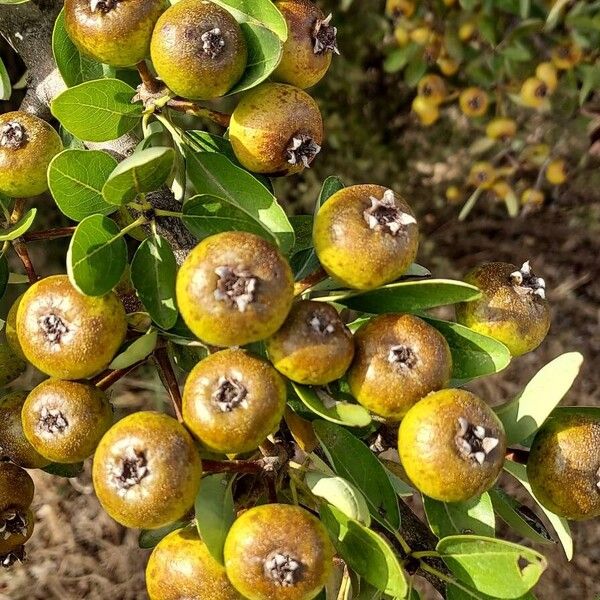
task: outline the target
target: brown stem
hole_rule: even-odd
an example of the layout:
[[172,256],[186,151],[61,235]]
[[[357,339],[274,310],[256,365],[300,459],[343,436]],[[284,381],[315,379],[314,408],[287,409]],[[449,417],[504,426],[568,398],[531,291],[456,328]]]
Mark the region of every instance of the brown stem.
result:
[[304,293],[304,292],[318,283],[326,279],[328,276],[323,268],[319,268],[318,270],[299,281],[295,282],[294,287],[294,295],[298,296]]
[[34,232],[28,232],[23,235],[21,239],[25,242],[31,242],[45,240],[52,240],[71,236],[74,232],[76,228],[74,227],[64,227],[60,228],[56,228]]
[[125,368],[114,370],[107,370],[101,373],[90,380],[90,382],[101,390],[105,391],[118,381],[136,369],[147,360],[143,359]]
[[149,69],[145,60],[141,60],[136,66],[140,76],[143,84],[148,91],[153,94],[158,93],[162,87],[160,83],[154,76]]
[[519,464],[526,465],[528,461],[529,455],[529,450],[514,448],[508,448],[505,456],[507,460],[510,460]]
[[[35,283],[38,279],[26,246],[21,237],[12,241],[12,244],[16,254],[22,262],[30,283]],[[26,203],[26,199],[20,198],[15,200],[15,203],[10,218],[10,225],[16,224],[22,217],[25,210]]]
[[183,424],[182,407],[182,399],[178,381],[174,372],[165,346],[161,346],[156,348],[153,354],[154,360],[157,366],[160,378],[168,394],[178,421]]
[[172,109],[190,115],[208,119],[224,127],[228,127],[231,119],[231,115],[212,110],[201,106],[194,102],[184,100],[177,98],[173,98],[167,104],[167,106]]
[[259,473],[263,471],[264,466],[261,460],[239,460],[223,461],[203,459],[202,463],[204,473],[221,473],[225,472],[248,473]]

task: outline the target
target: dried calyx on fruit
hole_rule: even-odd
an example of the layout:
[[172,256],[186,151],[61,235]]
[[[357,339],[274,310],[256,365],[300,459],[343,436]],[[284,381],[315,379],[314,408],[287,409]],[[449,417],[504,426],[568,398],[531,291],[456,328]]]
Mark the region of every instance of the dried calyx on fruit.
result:
[[384,192],[383,196],[380,200],[374,196],[370,196],[371,206],[363,212],[364,219],[372,230],[379,231],[385,231],[395,236],[404,231],[408,225],[418,223],[413,215],[402,211],[401,207],[397,206],[394,192],[388,189]]
[[498,438],[490,437],[484,426],[471,424],[463,417],[459,417],[458,422],[459,428],[456,437],[456,442],[460,452],[465,456],[476,461],[482,465],[489,455],[499,443]]
[[516,290],[520,294],[534,294],[545,300],[545,280],[542,278],[536,277],[531,268],[529,261],[526,261],[519,270],[514,271],[510,275],[510,277]]

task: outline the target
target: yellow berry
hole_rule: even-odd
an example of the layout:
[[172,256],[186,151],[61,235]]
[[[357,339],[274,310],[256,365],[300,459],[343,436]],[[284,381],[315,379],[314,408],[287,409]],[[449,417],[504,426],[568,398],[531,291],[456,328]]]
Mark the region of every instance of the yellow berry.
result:
[[556,159],[549,163],[546,169],[545,175],[548,182],[553,185],[560,185],[564,183],[567,179],[568,173],[566,162],[562,159]]
[[418,95],[437,105],[443,102],[447,94],[446,86],[444,80],[437,75],[430,75],[423,76],[418,83],[417,88]]
[[446,54],[442,54],[437,60],[437,64],[439,68],[443,75],[448,76],[452,76],[457,73],[461,64]]
[[537,78],[544,82],[546,85],[549,93],[552,94],[555,90],[558,84],[558,79],[556,69],[554,65],[550,62],[543,62],[538,65],[535,73]]
[[462,193],[458,186],[452,185],[446,189],[445,195],[449,203],[454,204],[458,203],[462,198]]
[[411,0],[387,0],[386,5],[386,14],[393,18],[397,18],[401,16],[406,18],[410,18],[414,14],[415,10],[415,3]]
[[498,198],[503,200],[509,196],[509,194],[513,193],[512,187],[510,185],[506,180],[496,180],[492,186],[491,189],[494,195]]
[[415,43],[419,45],[423,45],[427,44],[430,40],[432,35],[432,32],[430,28],[426,26],[418,27],[411,31],[410,35],[410,39]]
[[578,64],[582,58],[582,51],[580,47],[575,44],[564,44],[554,48],[550,56],[555,67],[560,70],[567,70]]
[[421,124],[425,126],[429,126],[436,122],[439,118],[439,110],[437,104],[422,96],[416,96],[412,104],[412,109],[418,117]]
[[545,104],[549,94],[547,85],[541,80],[536,77],[530,77],[523,82],[520,93],[520,98],[523,105],[532,108],[541,108]]
[[486,134],[488,138],[495,139],[506,140],[514,137],[517,129],[517,123],[512,119],[503,117],[499,117],[491,120],[486,127]]
[[541,191],[534,188],[528,188],[522,193],[521,198],[521,205],[530,205],[539,206],[544,203],[544,195]]
[[473,164],[470,170],[468,181],[471,185],[484,189],[489,189],[493,184],[497,176],[496,170],[491,163],[484,161]]
[[397,26],[394,30],[394,36],[399,46],[402,47],[406,46],[410,41],[410,36],[409,32],[405,27],[401,26]]
[[466,41],[470,40],[473,36],[475,32],[476,26],[473,20],[468,20],[462,24],[459,28],[458,32],[458,36],[461,41]]
[[467,117],[479,117],[484,115],[487,111],[489,105],[489,101],[487,93],[478,87],[469,87],[462,91],[459,97],[459,104],[462,111]]

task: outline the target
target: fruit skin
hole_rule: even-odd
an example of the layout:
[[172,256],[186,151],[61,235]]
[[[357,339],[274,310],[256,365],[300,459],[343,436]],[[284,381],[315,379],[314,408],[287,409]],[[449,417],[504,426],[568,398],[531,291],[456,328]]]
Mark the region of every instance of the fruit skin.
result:
[[503,117],[499,117],[491,120],[486,127],[486,136],[492,139],[506,140],[511,139],[516,135],[517,129],[517,123],[512,119]]
[[568,176],[568,172],[565,160],[557,159],[550,162],[546,168],[545,175],[548,182],[553,185],[560,185],[566,182]]
[[408,19],[414,14],[416,8],[415,3],[411,0],[386,0],[386,5],[385,9],[386,15],[393,18],[404,17]]
[[[23,531],[13,533],[9,533],[8,537],[4,537],[0,538],[0,557],[4,558],[4,556],[26,543],[31,537],[33,533],[35,521],[34,515],[31,509],[20,511],[20,516],[24,521],[25,526]],[[0,520],[4,525],[4,520],[0,513]]]
[[418,95],[423,97],[435,104],[439,104],[444,101],[447,94],[447,91],[445,83],[443,79],[437,75],[430,75],[423,76],[418,83],[417,88]]
[[[295,303],[283,326],[266,342],[267,353],[274,367],[289,379],[298,383],[308,385],[324,385],[342,377],[349,367],[354,355],[354,343],[352,334],[340,318],[334,307],[326,303],[306,300]],[[330,332],[325,329],[333,328]]]
[[[283,46],[283,54],[280,62],[272,76],[279,81],[290,84],[302,89],[310,88],[322,79],[330,67],[334,50],[328,48],[320,52],[315,52],[315,26],[326,20],[322,11],[311,0],[283,0],[275,3],[275,4],[286,20],[288,27],[288,37]],[[336,31],[331,25],[325,25],[329,31]]]
[[21,415],[23,405],[29,393],[20,391],[8,394],[0,400],[0,421],[3,425],[0,431],[0,453],[2,457],[6,457],[20,466],[27,469],[34,469],[43,468],[51,462],[38,453],[28,441],[24,434]]
[[10,508],[14,508],[21,511],[27,510],[32,505],[34,494],[34,484],[32,479],[28,473],[22,468],[10,462],[0,462],[0,514]]
[[[412,406],[431,392],[445,387],[450,379],[452,367],[452,359],[447,341],[435,328],[416,316],[405,314],[387,314],[375,317],[359,329],[355,336],[357,350],[354,361],[347,375],[347,379],[352,395],[367,409],[391,421],[399,421]],[[406,361],[390,362],[389,358],[393,348],[399,346],[410,350]],[[416,363],[411,366],[413,359]]]
[[92,455],[101,439],[112,424],[113,414],[107,395],[95,386],[90,384],[52,379],[48,379],[40,384],[29,393],[22,410],[22,423],[26,438],[39,454],[53,462],[68,464],[83,461]]
[[19,198],[28,198],[42,194],[48,190],[47,169],[50,162],[63,148],[62,142],[57,132],[46,122],[34,115],[20,111],[14,111],[0,115],[0,192],[10,197]]
[[24,360],[26,360],[26,358],[21,347],[18,337],[16,329],[17,313],[20,302],[24,294],[21,294],[14,302],[9,310],[6,318],[5,331],[6,342],[15,354]]
[[[321,264],[329,274],[351,288],[369,290],[393,281],[404,274],[416,257],[419,237],[418,229],[412,210],[402,198],[386,188],[378,185],[357,185],[342,189],[333,195],[320,209],[315,218],[313,233],[314,246]],[[385,202],[393,200],[395,208],[401,213],[405,223],[395,236],[386,228],[378,227],[371,229],[364,214],[373,207],[374,199],[385,208]]]
[[150,41],[155,24],[168,5],[167,0],[127,0],[126,2],[110,0],[102,0],[93,11],[90,0],[65,0],[65,28],[70,38],[82,53],[95,60],[116,67],[125,67],[134,65],[149,56]]
[[485,189],[490,189],[493,185],[497,177],[497,173],[496,170],[491,163],[484,161],[474,163],[471,167],[468,180],[471,185]]
[[[255,88],[243,96],[232,115],[230,124],[229,137],[236,156],[242,165],[252,172],[276,175],[289,175],[301,172],[314,158],[320,150],[324,137],[322,117],[318,105],[307,93],[290,85],[278,83],[265,83]],[[298,150],[294,150],[295,140],[301,144]]]
[[53,377],[64,379],[83,379],[96,374],[107,367],[124,340],[127,326],[125,312],[122,304],[112,292],[104,296],[96,297],[85,296],[74,288],[66,275],[54,275],[41,280],[32,285],[23,296],[17,312],[17,335],[23,351],[28,361],[41,371]]
[[[457,502],[466,501],[481,494],[492,486],[502,469],[506,448],[506,438],[502,424],[491,408],[477,396],[465,390],[446,389],[431,394],[413,406],[404,417],[400,425],[398,441],[399,452],[402,464],[413,484],[425,495],[444,502]],[[460,433],[459,417],[474,426],[483,426],[486,431],[485,438],[491,437],[498,440],[497,444],[486,456],[482,464],[473,458],[461,452],[457,440]]]
[[[269,363],[242,350],[228,349],[213,354],[199,362],[191,372],[185,384],[183,396],[183,416],[185,425],[202,443],[205,447],[215,452],[227,454],[241,453],[256,449],[277,427],[284,414],[286,397],[286,389],[282,378]],[[214,398],[224,378],[228,378],[230,385],[240,385],[245,391],[241,397],[236,395],[233,406],[226,407],[226,400],[219,402]]]
[[25,372],[27,365],[24,360],[14,353],[12,349],[6,344],[0,343],[0,387],[3,387],[13,382]]
[[[242,514],[233,524],[226,538],[224,552],[226,570],[232,584],[247,600],[312,600],[324,586],[332,569],[333,547],[324,526],[310,513],[301,507],[282,504],[269,504],[250,509]],[[301,564],[299,580],[289,586],[283,586],[267,576],[264,562],[272,558],[274,554],[288,556]]]
[[558,79],[556,69],[552,62],[544,62],[539,64],[536,68],[535,74],[537,78],[545,83],[547,87],[549,93],[551,94],[555,91],[558,84]]
[[[246,40],[238,23],[228,11],[214,3],[203,0],[182,0],[165,11],[159,19],[154,30],[150,47],[152,60],[154,67],[169,89],[178,95],[195,100],[206,100],[222,96],[228,92],[241,77],[246,68],[248,53]],[[205,37],[212,33],[216,34],[213,47]]]
[[[246,232],[228,231],[206,238],[192,250],[184,262],[177,275],[176,292],[178,306],[185,323],[197,337],[209,344],[220,346],[232,346],[243,345],[269,337],[281,326],[290,310],[293,298],[293,276],[289,265],[277,248],[259,236]],[[256,280],[256,286],[250,295],[251,301],[245,305],[217,296],[219,283],[225,281],[215,270],[226,266],[240,273],[247,273]]]
[[448,77],[452,76],[457,73],[460,67],[460,63],[445,53],[443,53],[437,60],[437,64],[442,74]]
[[416,96],[413,101],[411,106],[413,111],[417,116],[421,125],[427,127],[434,124],[440,117],[438,105],[434,102],[422,96]]
[[581,48],[575,44],[565,44],[553,49],[551,56],[551,60],[555,67],[560,70],[566,70],[570,69],[581,62],[583,54]]
[[242,596],[235,590],[229,581],[224,567],[214,559],[201,539],[195,526],[191,526],[173,532],[163,538],[153,550],[146,568],[146,585],[150,600],[180,600],[184,598],[193,598],[197,600],[244,600]]
[[199,454],[190,435],[185,428],[174,419],[164,414],[153,412],[139,412],[126,417],[113,426],[102,439],[95,453],[93,465],[93,482],[97,497],[105,511],[116,521],[127,527],[152,529],[161,527],[182,518],[193,505],[199,487],[202,474],[202,466]]
[[550,326],[550,312],[548,302],[534,293],[521,294],[511,280],[511,274],[519,270],[516,266],[508,263],[495,262],[483,264],[477,267],[464,278],[465,282],[475,285],[482,291],[482,298],[457,305],[456,314],[458,322],[480,333],[495,338],[507,346],[513,356],[519,356],[537,348],[545,338]]
[[598,486],[600,463],[600,419],[583,414],[558,414],[551,417],[538,431],[533,442],[527,464],[527,474],[536,498],[547,508],[557,514],[568,519],[577,520],[591,519],[600,515],[600,495]]
[[459,98],[459,106],[464,114],[469,117],[480,117],[486,114],[489,106],[489,99],[487,94],[479,88],[475,87],[469,87],[461,92]]
[[446,189],[445,194],[446,198],[450,204],[457,204],[462,199],[463,195],[461,191],[458,186],[452,185]]
[[542,108],[547,102],[547,98],[549,95],[549,91],[547,85],[541,80],[536,77],[530,77],[523,82],[520,93],[520,98],[523,105],[532,108]]

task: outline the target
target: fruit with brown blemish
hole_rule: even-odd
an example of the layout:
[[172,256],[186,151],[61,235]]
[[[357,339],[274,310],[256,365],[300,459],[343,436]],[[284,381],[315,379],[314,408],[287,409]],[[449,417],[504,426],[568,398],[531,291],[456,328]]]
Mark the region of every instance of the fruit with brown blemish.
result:
[[561,159],[555,159],[548,164],[545,171],[546,180],[552,185],[560,185],[566,182],[568,177],[568,168],[565,160]]
[[308,385],[324,385],[343,377],[354,357],[354,343],[352,335],[341,319],[334,307],[327,303],[305,300],[295,303],[284,324],[266,343],[269,358],[275,368],[289,379],[298,383]]
[[537,348],[545,338],[550,326],[550,312],[545,291],[545,281],[534,274],[528,261],[520,268],[508,263],[494,262],[478,266],[465,277],[465,281],[479,288],[482,295],[479,299],[457,305],[456,314],[458,322],[478,332],[496,339],[506,345],[513,356],[519,356]]
[[437,75],[429,74],[420,79],[417,85],[417,91],[418,95],[437,105],[445,100],[447,93],[446,85],[443,79]]
[[243,513],[233,524],[226,538],[224,552],[226,571],[233,586],[248,600],[313,600],[323,588],[332,570],[333,548],[326,530],[318,519],[301,507],[282,504],[268,504],[253,508]]
[[450,77],[457,73],[460,67],[460,63],[449,55],[445,49],[442,49],[442,53],[437,59],[436,63],[443,75]]
[[567,70],[572,68],[581,62],[583,55],[582,49],[577,45],[573,43],[565,43],[554,48],[551,53],[551,60],[555,67],[560,70]]
[[600,516],[600,419],[592,415],[572,413],[559,413],[550,417],[537,433],[532,444],[527,464],[527,474],[536,498],[549,510],[567,519],[581,520],[594,518]]
[[74,288],[66,275],[56,275],[41,280],[32,285],[22,298],[17,311],[17,333],[20,345],[28,361],[41,371],[53,377],[64,379],[83,379],[96,374],[107,367],[124,340],[127,326],[125,312],[122,304],[112,292],[104,296],[93,297],[84,295]]
[[412,110],[417,116],[421,125],[427,127],[433,125],[439,118],[440,114],[438,105],[434,102],[422,96],[416,96],[413,100],[411,106]]
[[406,314],[387,314],[375,317],[359,329],[355,335],[356,349],[355,358],[347,374],[347,379],[352,395],[368,410],[391,421],[399,421],[412,406],[431,392],[446,387],[451,377],[452,359],[447,341],[436,329],[418,317]]
[[34,493],[34,484],[30,475],[22,468],[11,462],[0,461],[0,513],[11,507],[24,510],[30,507],[33,501]]
[[462,91],[459,96],[459,105],[462,112],[469,117],[480,117],[486,114],[489,106],[489,99],[487,93],[482,89],[475,87],[469,87]]
[[93,483],[97,497],[105,511],[116,521],[127,527],[152,529],[161,527],[184,517],[191,508],[199,488],[202,472],[201,460],[192,438],[185,428],[173,418],[156,412],[139,412],[126,417],[113,426],[102,439],[95,453],[93,465]]
[[23,430],[28,441],[38,453],[53,462],[69,464],[83,461],[93,454],[102,437],[111,426],[113,418],[112,408],[105,393],[92,384],[54,379],[48,379],[40,384],[30,392],[22,408],[22,420]]
[[172,92],[180,96],[196,100],[207,100],[225,95],[241,77],[246,68],[248,53],[246,39],[239,25],[231,13],[215,3],[204,0],[183,0],[172,6],[160,16],[152,35],[151,48],[152,62],[158,74]]
[[29,393],[17,391],[4,396],[0,401],[0,422],[2,426],[0,430],[0,458],[7,458],[22,467],[28,469],[42,468],[48,465],[50,461],[37,452],[27,439],[23,430],[22,419],[22,407]]
[[391,190],[377,185],[356,185],[339,191],[329,198],[316,215],[313,233],[314,246],[321,264],[329,274],[351,288],[362,289],[372,289],[393,281],[404,274],[416,257],[419,236],[417,224],[412,210],[405,201]]
[[409,19],[414,13],[416,8],[414,0],[386,0],[386,4],[385,11],[388,16],[396,19],[402,17]]
[[284,414],[286,397],[285,382],[269,363],[242,350],[230,349],[215,353],[200,361],[191,372],[185,384],[183,396],[183,413],[184,423],[206,448],[214,452],[228,454],[241,453],[256,449],[268,436],[276,430]]
[[551,94],[556,90],[558,83],[558,78],[556,68],[552,62],[544,62],[539,64],[536,68],[535,75],[538,79],[544,82],[547,87],[549,94]]
[[273,75],[275,79],[295,86],[302,89],[311,87],[320,81],[329,69],[333,53],[339,54],[336,42],[337,29],[331,24],[332,14],[326,17],[317,5],[309,0],[280,0],[275,5],[285,18],[288,28],[288,37],[283,46],[283,52],[281,60]]
[[152,33],[158,19],[168,6],[167,0],[65,0],[64,13],[66,31],[73,42],[82,53],[96,61],[116,67],[132,66],[148,57]]
[[0,529],[3,533],[0,537],[0,565],[5,566],[10,566],[14,561],[14,557],[12,553],[19,550],[31,537],[33,533],[35,522],[33,511],[31,509],[21,510],[17,510],[13,508],[8,508],[0,514]]
[[529,77],[523,83],[520,92],[520,100],[523,105],[532,108],[542,108],[547,104],[547,100],[550,94],[547,84],[536,77]]
[[242,165],[252,172],[283,176],[298,173],[309,167],[321,149],[324,134],[322,117],[318,105],[306,92],[290,85],[278,83],[265,83],[255,88],[243,96],[232,115],[230,124],[229,137],[236,156]]
[[153,550],[146,568],[146,586],[150,600],[180,600],[184,598],[193,598],[197,600],[245,600],[230,583],[224,567],[215,560],[199,536],[195,525],[172,532],[163,538]]
[[20,111],[13,111],[0,115],[0,193],[15,198],[28,198],[42,194],[48,190],[47,169],[51,161],[63,148],[62,142],[57,132],[46,122],[34,115]]
[[545,198],[544,194],[541,190],[534,188],[527,188],[522,192],[521,197],[521,204],[524,206],[529,206],[538,207],[544,204]]
[[197,337],[208,344],[219,346],[238,346],[265,339],[277,331],[288,315],[293,299],[293,276],[288,263],[276,247],[257,235],[239,231],[230,231],[214,235],[205,239],[192,250],[184,262],[177,275],[176,295],[180,312],[186,324]]
[[18,337],[16,329],[17,315],[19,305],[23,295],[21,294],[13,303],[10,308],[6,317],[5,332],[6,341],[8,345],[16,355],[25,360],[27,360],[22,350]]
[[26,362],[13,351],[11,347],[6,343],[0,343],[0,387],[6,386],[18,379],[25,371],[27,366]]
[[490,407],[477,396],[465,390],[446,389],[431,394],[413,406],[404,417],[399,427],[398,446],[401,461],[406,473],[416,488],[425,495],[443,502],[464,502],[477,496],[491,488],[502,470],[506,449],[506,436],[501,422]]
[[483,189],[488,189],[492,187],[497,177],[497,171],[491,163],[486,161],[481,161],[473,164],[470,170],[468,178],[468,183],[475,187]]
[[503,117],[498,117],[491,120],[486,127],[486,136],[492,139],[504,141],[514,138],[517,132],[517,124],[514,119]]

